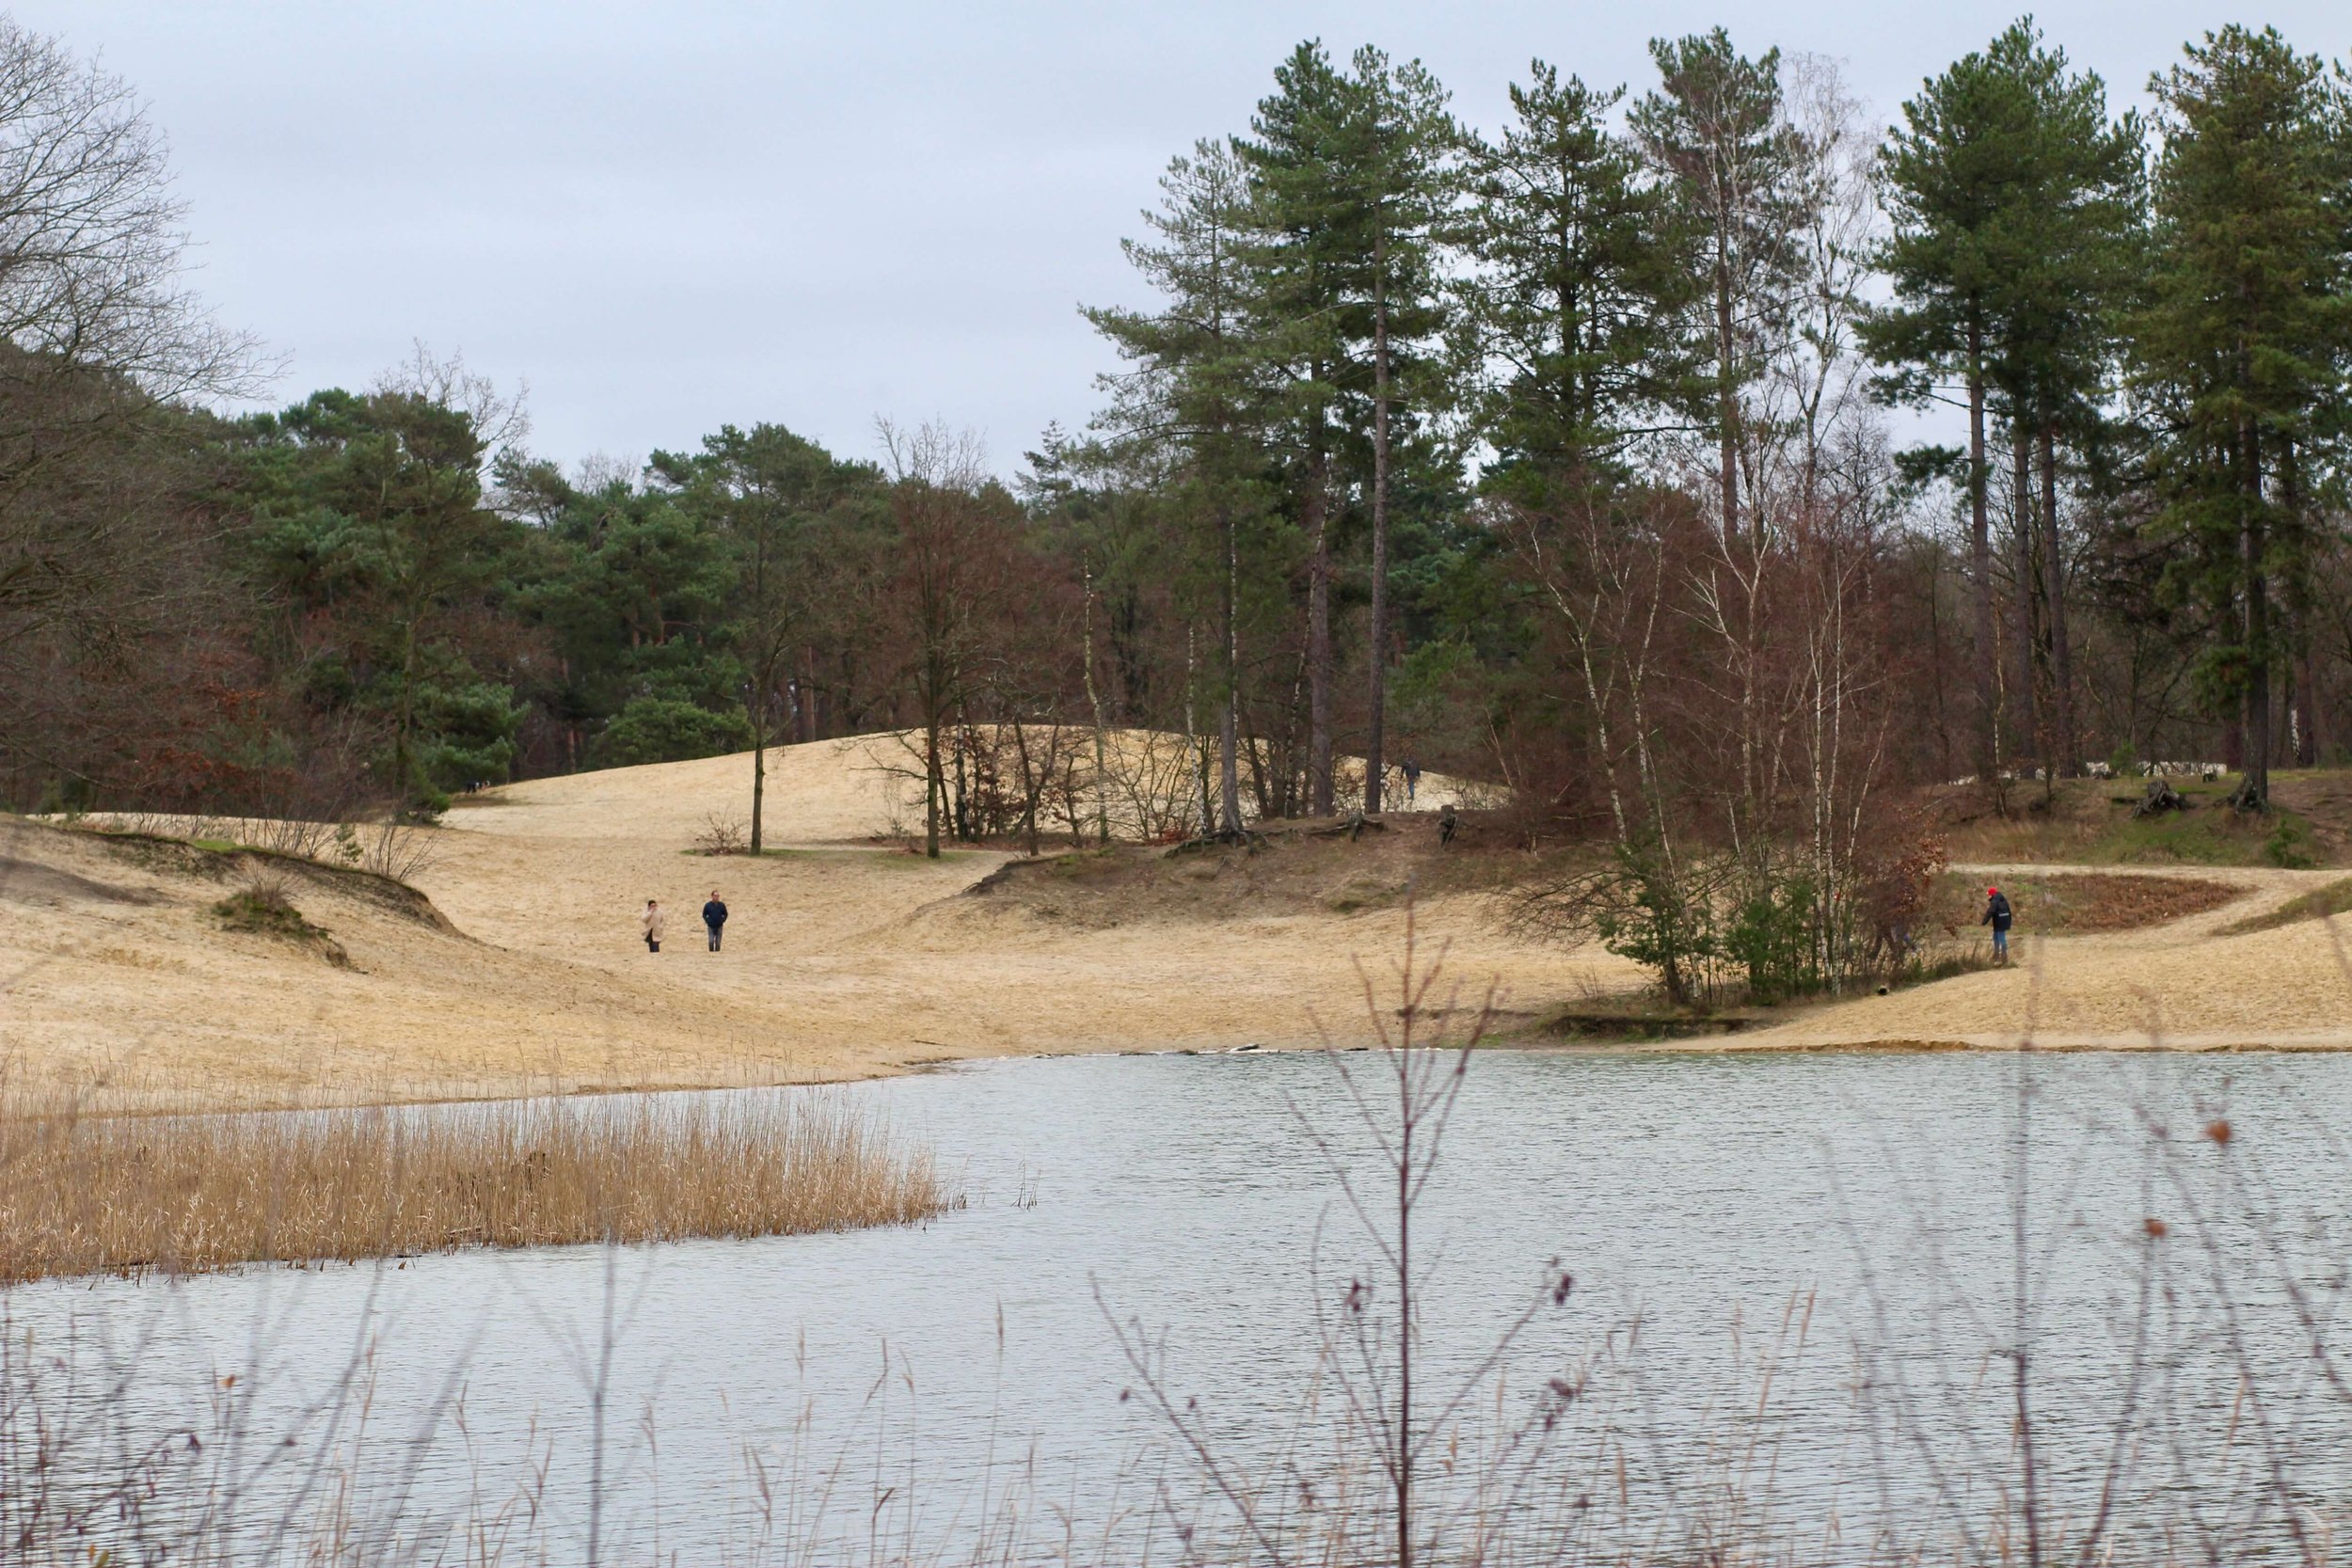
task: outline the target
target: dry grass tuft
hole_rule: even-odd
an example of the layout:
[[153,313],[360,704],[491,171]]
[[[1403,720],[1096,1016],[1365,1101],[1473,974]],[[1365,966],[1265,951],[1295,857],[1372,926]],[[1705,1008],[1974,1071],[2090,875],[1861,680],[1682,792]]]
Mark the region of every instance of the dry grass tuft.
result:
[[109,1116],[0,1085],[0,1285],[53,1275],[200,1273],[253,1262],[343,1261],[460,1249],[789,1234],[917,1222],[951,1206],[927,1155],[898,1150],[873,1120],[835,1102],[799,1094],[532,1100],[479,1104],[175,1117]]
[[225,930],[272,938],[313,950],[339,968],[349,965],[345,950],[325,929],[311,923],[290,900],[284,872],[263,864],[249,866],[244,886],[212,907]]

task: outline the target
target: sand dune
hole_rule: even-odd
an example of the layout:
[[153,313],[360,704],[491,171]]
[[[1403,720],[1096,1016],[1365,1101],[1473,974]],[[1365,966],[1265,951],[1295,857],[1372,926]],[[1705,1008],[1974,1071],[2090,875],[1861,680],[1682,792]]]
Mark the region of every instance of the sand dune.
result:
[[[693,852],[709,816],[746,810],[752,768],[747,755],[531,781],[468,800],[433,836],[436,862],[414,879],[446,923],[389,904],[362,879],[302,872],[291,896],[348,952],[347,968],[286,941],[225,931],[212,906],[235,885],[236,862],[16,822],[0,828],[0,1051],[9,1070],[77,1085],[104,1082],[172,1103],[287,1104],[323,1097],[403,1099],[591,1088],[832,1080],[983,1054],[1295,1045],[1370,1037],[1354,958],[1384,974],[1406,926],[1398,900],[1321,895],[1259,904],[1227,895],[1214,918],[1095,906],[1086,919],[1057,919],[1054,901],[964,896],[1009,857],[959,850],[935,863],[874,838],[906,814],[906,748],[887,736],[780,749],[770,755],[770,854],[755,860]],[[2029,1029],[2043,1046],[2352,1047],[2352,967],[2325,922],[2228,937],[2222,927],[2343,873],[2198,870],[2248,890],[2229,908],[2151,929],[2038,940],[2022,911],[2018,968],[1802,1010],[1776,1025],[1711,1041],[1732,1049],[2013,1044]],[[1521,1020],[1642,986],[1640,971],[1597,950],[1568,952],[1502,933],[1479,895],[1424,897],[1416,914],[1424,938],[1451,943],[1453,973],[1479,989],[1491,978]],[[706,952],[696,911],[715,887],[733,911],[723,954]],[[673,911],[665,952],[646,953],[636,922],[648,895]],[[1425,776],[1425,807],[1461,786]]]
[[[12,917],[0,942],[7,985],[0,1047],[18,1070],[72,1083],[131,1085],[170,1102],[285,1103],[322,1095],[406,1098],[504,1093],[544,1085],[590,1088],[841,1079],[978,1054],[1306,1044],[1321,1021],[1343,1041],[1367,1033],[1352,956],[1378,963],[1402,934],[1401,911],[1294,913],[1234,925],[1058,929],[977,902],[944,919],[922,912],[962,894],[1009,857],[959,850],[935,863],[871,840],[889,826],[910,753],[887,736],[781,749],[769,754],[771,854],[756,860],[692,853],[710,815],[747,810],[752,762],[744,755],[532,781],[468,800],[435,834],[435,863],[414,879],[455,930],[392,916],[327,878],[294,888],[294,903],[349,950],[347,970],[281,942],[223,932],[210,911],[234,873],[139,864],[129,844],[12,824],[0,894]],[[1452,941],[1464,976],[1493,974],[1534,1006],[1565,991],[1633,983],[1633,972],[1604,955],[1567,955],[1494,935],[1470,899],[1422,909],[1427,933]],[[695,911],[715,887],[733,911],[723,954],[707,953]],[[636,923],[648,895],[673,911],[664,952],[646,954]]]

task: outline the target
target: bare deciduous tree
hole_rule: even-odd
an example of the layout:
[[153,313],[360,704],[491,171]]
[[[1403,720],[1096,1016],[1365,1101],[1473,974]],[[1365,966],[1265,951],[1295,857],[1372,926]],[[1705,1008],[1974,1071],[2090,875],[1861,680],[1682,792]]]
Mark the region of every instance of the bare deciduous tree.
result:
[[915,705],[926,791],[926,854],[936,859],[947,794],[944,740],[959,711],[979,687],[991,639],[1013,587],[1012,501],[990,480],[977,436],[930,423],[910,431],[883,420],[879,429],[893,479],[892,504],[898,548],[898,579],[890,597],[903,622],[907,686]]
[[103,568],[107,539],[49,531],[47,508],[21,505],[25,490],[109,434],[161,404],[249,394],[264,381],[252,339],[222,329],[184,283],[188,267],[182,205],[172,193],[164,140],[127,83],[74,57],[58,41],[0,18],[0,607],[68,604],[81,580]]

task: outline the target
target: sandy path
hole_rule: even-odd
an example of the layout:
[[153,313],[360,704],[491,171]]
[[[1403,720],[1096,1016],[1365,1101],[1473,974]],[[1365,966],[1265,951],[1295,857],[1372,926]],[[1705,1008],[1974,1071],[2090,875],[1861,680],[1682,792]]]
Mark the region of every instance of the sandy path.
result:
[[1811,1009],[1779,1025],[1729,1037],[1727,1048],[1767,1050],[1899,1044],[2013,1048],[2029,1035],[2037,1047],[2058,1049],[2137,1049],[2352,1048],[2352,936],[2340,922],[2308,921],[2267,931],[2223,937],[2222,929],[2344,877],[2345,872],[2193,867],[2172,869],[2009,864],[1959,867],[1985,878],[2045,876],[2072,870],[2099,875],[2184,875],[2244,887],[2247,895],[2217,910],[2141,930],[2044,938],[2033,936],[2031,907],[2020,909],[2011,969],[1967,974],[1935,985]]

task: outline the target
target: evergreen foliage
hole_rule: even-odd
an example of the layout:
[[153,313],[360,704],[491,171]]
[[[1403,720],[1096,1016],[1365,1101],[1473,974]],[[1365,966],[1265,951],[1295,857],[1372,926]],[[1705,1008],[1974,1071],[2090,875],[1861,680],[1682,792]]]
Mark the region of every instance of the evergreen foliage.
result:
[[[1590,847],[1546,907],[1658,969],[1678,1000],[1828,989],[1902,946],[1930,850],[1911,786],[1967,780],[1995,812],[2101,755],[2126,767],[2222,756],[2244,770],[2240,805],[2267,808],[2272,766],[2352,756],[2352,119],[2343,70],[2246,25],[2209,34],[2155,81],[2153,118],[2116,113],[2102,79],[2022,20],[1920,85],[1882,135],[1818,56],[1743,52],[1722,27],[1653,41],[1644,82],[1609,85],[1534,60],[1496,127],[1457,125],[1446,88],[1420,63],[1306,40],[1279,61],[1247,124],[1172,158],[1127,255],[1150,302],[1085,311],[1117,362],[1089,429],[1044,432],[1009,489],[969,439],[885,428],[887,470],[754,420],[640,465],[533,458],[510,414],[453,365],[234,420],[192,405],[236,384],[234,345],[158,284],[176,254],[158,140],[116,83],[76,88],[127,159],[119,193],[82,170],[90,255],[28,251],[39,216],[0,191],[0,245],[55,293],[0,298],[23,325],[0,360],[0,767],[15,804],[431,816],[458,790],[509,776],[749,751],[755,847],[771,746],[883,729],[906,730],[927,845],[1054,824],[1100,839],[1120,798],[1166,797],[1168,782],[1120,774],[1110,729],[1179,732],[1183,817],[1147,830],[1238,838],[1254,819],[1392,808],[1399,763],[1508,784],[1499,832]],[[1887,408],[1966,410],[1965,448],[1899,451]],[[0,162],[87,151],[60,119],[0,127]],[[10,34],[59,83],[81,69],[51,46]],[[127,256],[166,267],[122,293]]]

